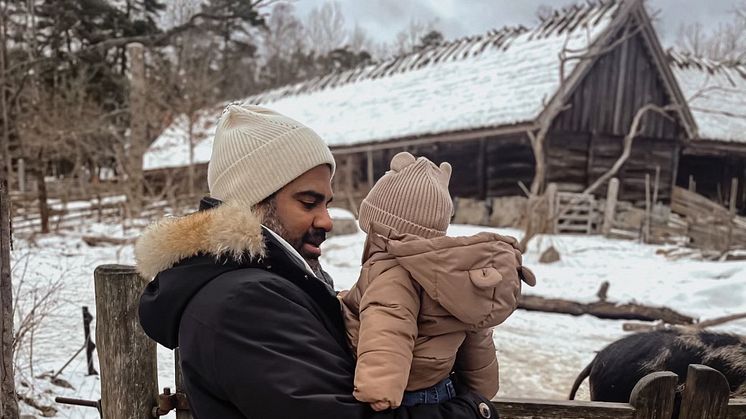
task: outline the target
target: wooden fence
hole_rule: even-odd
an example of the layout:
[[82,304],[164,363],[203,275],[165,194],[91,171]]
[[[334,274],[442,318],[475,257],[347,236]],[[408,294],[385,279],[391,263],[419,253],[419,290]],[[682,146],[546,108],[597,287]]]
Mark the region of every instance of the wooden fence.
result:
[[[177,419],[190,419],[186,396],[181,391],[180,373],[177,360],[177,386],[175,392],[167,391],[158,396],[155,343],[149,340],[140,327],[136,315],[139,296],[145,284],[132,266],[116,265],[104,265],[96,268],[94,273],[97,310],[96,342],[98,346],[102,387],[101,411],[105,419],[154,418],[172,408],[176,409]],[[672,418],[677,375],[670,372],[657,372],[644,377],[634,388],[629,403],[617,403],[498,398],[493,401],[502,419],[572,419],[595,418],[666,419]],[[729,387],[725,378],[719,371],[700,365],[691,365],[687,374],[686,389],[682,395],[679,419],[746,419],[746,400],[729,400]]]

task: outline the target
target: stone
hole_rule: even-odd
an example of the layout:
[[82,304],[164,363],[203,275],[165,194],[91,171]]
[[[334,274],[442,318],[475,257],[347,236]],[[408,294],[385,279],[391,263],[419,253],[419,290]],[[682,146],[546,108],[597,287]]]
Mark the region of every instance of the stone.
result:
[[551,246],[543,252],[540,257],[539,262],[544,264],[548,264],[556,262],[560,260],[560,253],[556,250],[554,246]]

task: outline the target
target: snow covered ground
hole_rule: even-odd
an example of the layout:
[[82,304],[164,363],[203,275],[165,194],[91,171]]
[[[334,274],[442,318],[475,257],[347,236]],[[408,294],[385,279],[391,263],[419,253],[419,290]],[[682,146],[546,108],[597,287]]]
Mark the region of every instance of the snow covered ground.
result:
[[[524,293],[592,302],[602,281],[610,281],[608,300],[668,306],[686,314],[705,319],[746,310],[746,262],[709,262],[686,259],[670,261],[655,252],[661,247],[590,236],[559,235],[535,238],[523,261],[536,273],[539,282],[535,288],[524,287]],[[81,306],[88,306],[95,317],[93,270],[97,265],[109,263],[133,264],[132,246],[87,247],[80,238],[87,234],[104,234],[121,237],[136,236],[137,230],[123,232],[120,224],[104,224],[89,222],[74,231],[65,231],[59,235],[37,236],[33,241],[17,237],[12,257],[17,300],[22,314],[51,287],[59,287],[48,315],[34,334],[32,353],[28,337],[18,355],[19,377],[34,388],[20,388],[24,392],[31,392],[53,405],[54,395],[98,400],[100,384],[98,377],[86,377],[85,355],[79,355],[60,376],[72,384],[75,389],[65,389],[31,377],[46,371],[58,371],[83,343]],[[496,329],[495,340],[501,365],[501,397],[565,398],[577,374],[603,346],[624,335],[621,321],[600,320],[589,316],[576,317],[564,315],[518,311]],[[323,263],[341,289],[349,287],[357,278],[364,237],[360,234],[332,237],[323,246]],[[169,351],[159,347],[159,387],[173,386],[173,360]],[[94,408],[57,406],[60,418],[98,418]],[[538,263],[540,252],[551,245],[559,250],[562,260],[547,266]],[[466,235],[490,229],[478,226],[453,225],[448,235]],[[725,331],[746,334],[746,319],[716,328]],[[520,236],[520,231],[493,228],[499,233]],[[24,405],[24,411],[33,414],[34,410]]]

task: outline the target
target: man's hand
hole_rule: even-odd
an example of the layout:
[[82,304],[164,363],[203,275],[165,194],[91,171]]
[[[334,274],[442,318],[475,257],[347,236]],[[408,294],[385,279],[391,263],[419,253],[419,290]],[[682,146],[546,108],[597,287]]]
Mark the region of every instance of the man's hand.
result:
[[378,412],[385,410],[390,408],[390,403],[386,401],[377,401],[373,403],[371,403],[371,405],[372,409]]

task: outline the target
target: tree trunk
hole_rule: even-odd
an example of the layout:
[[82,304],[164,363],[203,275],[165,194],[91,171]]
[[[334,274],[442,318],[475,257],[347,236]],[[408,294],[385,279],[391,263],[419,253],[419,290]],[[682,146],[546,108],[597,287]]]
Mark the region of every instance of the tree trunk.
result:
[[15,387],[13,361],[13,309],[10,258],[10,204],[7,192],[7,184],[5,178],[0,177],[0,310],[1,314],[0,335],[0,344],[2,351],[2,358],[0,368],[0,419],[17,419],[19,415],[18,405]]
[[145,101],[146,95],[144,57],[144,48],[142,44],[133,43],[128,45],[128,56],[131,67],[131,74],[129,100],[130,110],[130,143],[128,165],[129,187],[129,197],[130,210],[136,214],[141,210],[143,194],[143,156],[147,147],[146,141]]
[[193,138],[193,129],[195,116],[194,112],[189,113],[188,132],[189,159],[188,174],[188,182],[187,193],[190,198],[194,195],[195,173],[194,150],[195,146]]
[[0,163],[0,176],[4,176],[8,183],[9,188],[12,184],[12,171],[10,151],[9,126],[9,118],[7,106],[7,92],[5,88],[6,80],[6,69],[7,65],[6,60],[7,53],[6,22],[5,11],[0,11],[0,37],[2,40],[0,43],[0,107],[2,110],[2,122],[3,130],[1,138],[2,144],[0,148],[3,157]]
[[37,197],[39,202],[39,210],[41,222],[41,233],[45,234],[49,233],[49,220],[50,212],[48,202],[47,190],[45,181],[44,166],[44,161],[38,162],[39,166],[34,172],[34,176],[36,177],[38,189],[38,193]]

